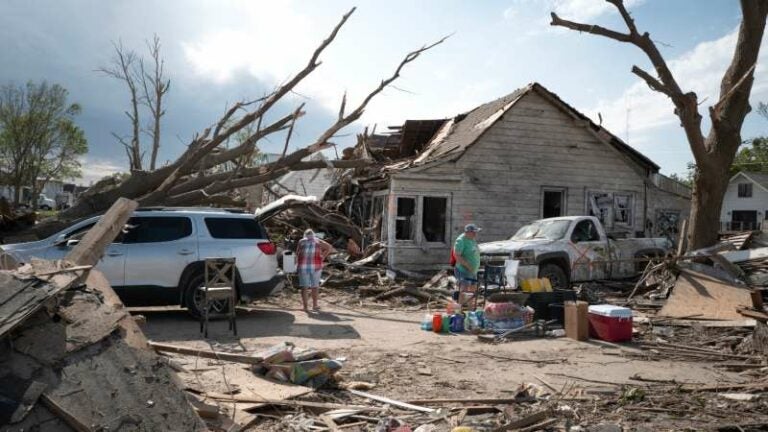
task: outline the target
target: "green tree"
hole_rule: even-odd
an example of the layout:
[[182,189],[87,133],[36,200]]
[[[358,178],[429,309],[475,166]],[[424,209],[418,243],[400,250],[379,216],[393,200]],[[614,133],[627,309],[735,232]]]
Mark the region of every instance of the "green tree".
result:
[[81,176],[79,157],[87,152],[87,142],[83,132],[74,122],[74,117],[82,111],[78,104],[67,103],[68,91],[57,84],[50,85],[46,82],[38,83],[30,82],[23,86],[8,84],[0,88],[0,170],[3,174],[5,183],[13,187],[14,191],[13,201],[17,204],[21,201],[21,191],[23,187],[31,187],[33,206],[37,201],[37,196],[46,183],[53,179],[75,178]]
[[741,171],[764,172],[768,172],[768,137],[757,137],[747,141],[748,146],[743,146],[737,154],[731,167],[731,175]]

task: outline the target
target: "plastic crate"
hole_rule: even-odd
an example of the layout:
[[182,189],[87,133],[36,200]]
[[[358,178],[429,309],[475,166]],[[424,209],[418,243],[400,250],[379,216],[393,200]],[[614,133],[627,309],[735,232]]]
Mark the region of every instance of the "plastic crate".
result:
[[534,320],[547,320],[556,319],[552,315],[550,309],[550,304],[561,304],[567,301],[576,301],[576,294],[574,290],[557,290],[552,292],[539,292],[531,293],[525,303],[526,306],[529,306],[535,310]]

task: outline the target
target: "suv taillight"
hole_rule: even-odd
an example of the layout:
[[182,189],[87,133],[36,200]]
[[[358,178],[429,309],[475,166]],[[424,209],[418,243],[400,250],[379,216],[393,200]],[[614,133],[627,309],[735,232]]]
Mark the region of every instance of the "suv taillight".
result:
[[257,243],[257,245],[262,252],[267,255],[272,255],[276,254],[276,246],[271,242],[259,242],[261,243]]

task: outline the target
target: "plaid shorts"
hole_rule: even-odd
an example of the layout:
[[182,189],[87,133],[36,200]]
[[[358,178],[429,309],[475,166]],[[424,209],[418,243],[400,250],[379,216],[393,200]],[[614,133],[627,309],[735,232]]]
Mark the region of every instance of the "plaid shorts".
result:
[[322,270],[307,271],[306,269],[298,271],[299,284],[302,288],[306,288],[319,287],[321,279]]

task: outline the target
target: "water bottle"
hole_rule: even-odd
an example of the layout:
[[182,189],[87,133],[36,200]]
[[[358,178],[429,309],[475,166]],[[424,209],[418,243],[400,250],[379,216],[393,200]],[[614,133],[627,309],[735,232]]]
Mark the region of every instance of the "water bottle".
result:
[[450,328],[451,332],[458,333],[462,333],[464,330],[464,316],[458,313],[451,316],[450,324]]
[[432,330],[432,322],[433,318],[431,315],[427,314],[423,317],[421,324],[421,330],[430,331]]
[[432,318],[432,330],[436,333],[440,333],[442,329],[442,314],[440,313],[435,313]]

